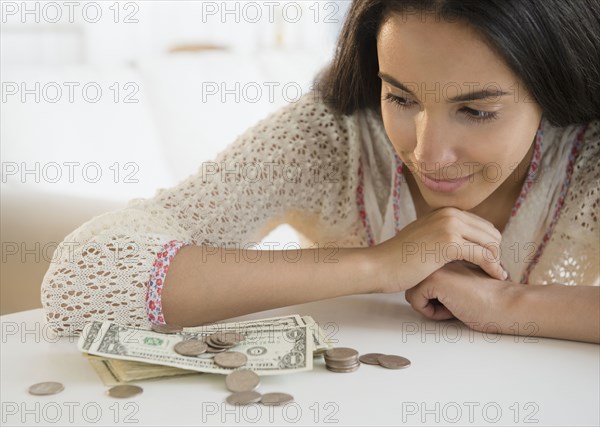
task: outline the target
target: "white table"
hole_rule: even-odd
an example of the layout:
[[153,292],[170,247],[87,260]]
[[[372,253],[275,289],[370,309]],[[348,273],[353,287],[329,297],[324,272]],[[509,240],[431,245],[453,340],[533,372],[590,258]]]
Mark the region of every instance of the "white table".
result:
[[[55,338],[46,327],[42,309],[1,316],[1,381],[2,425],[188,425],[209,424],[276,425],[397,425],[401,424],[450,425],[600,425],[600,346],[552,339],[531,339],[474,332],[456,321],[427,322],[407,305],[402,294],[353,296],[263,312],[237,319],[268,317],[288,313],[311,314],[341,345],[355,348],[361,353],[374,352],[403,355],[412,361],[412,366],[403,370],[387,370],[381,367],[364,365],[356,372],[344,374],[327,371],[322,358],[316,359],[313,371],[281,376],[263,377],[259,392],[282,391],[293,395],[296,401],[283,407],[250,406],[233,407],[223,403],[228,394],[221,375],[200,375],[138,382],[144,389],[143,394],[126,400],[112,399],[105,394],[106,388],[87,361],[77,350],[75,337]],[[27,393],[28,385],[43,381],[60,381],[66,386],[64,392],[51,396],[32,396]]]

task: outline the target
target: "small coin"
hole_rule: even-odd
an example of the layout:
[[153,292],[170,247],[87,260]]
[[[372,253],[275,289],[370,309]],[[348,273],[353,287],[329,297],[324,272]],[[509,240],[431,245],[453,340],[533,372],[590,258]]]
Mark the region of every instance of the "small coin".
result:
[[216,354],[213,360],[218,365],[225,368],[237,368],[243,366],[247,363],[247,357],[244,353],[229,351],[225,352]]
[[234,371],[227,375],[225,382],[228,389],[233,392],[251,391],[256,389],[260,383],[260,379],[258,375],[254,372],[250,370],[240,370],[238,371]]
[[49,395],[56,394],[64,390],[64,384],[57,382],[40,382],[42,383],[37,383],[33,385],[28,388],[28,392],[33,395]]
[[174,346],[174,350],[179,354],[185,356],[197,356],[204,353],[208,350],[208,345],[202,341],[197,339],[188,339],[190,340],[185,340],[178,343]]
[[293,396],[289,394],[285,393],[281,393],[275,392],[277,393],[267,393],[263,395],[260,401],[262,404],[267,405],[273,406],[280,405],[287,403],[293,400]]
[[377,357],[382,356],[385,354],[377,353],[369,353],[367,354],[361,355],[359,359],[362,363],[373,365],[379,365],[379,361]]
[[261,401],[262,395],[255,391],[245,391],[239,392],[234,393],[227,397],[226,402],[232,405],[245,405]]
[[129,398],[143,392],[143,390],[141,387],[133,385],[116,385],[107,390],[107,394],[112,397],[117,398]]
[[389,369],[401,369],[410,366],[411,362],[407,359],[403,357],[395,355],[384,355],[378,357],[379,363],[382,366]]
[[335,348],[325,351],[325,359],[333,361],[348,361],[358,357],[358,352],[351,348],[338,347],[340,348]]
[[177,333],[182,332],[183,328],[181,326],[173,324],[152,324],[151,329],[155,332],[165,334],[173,334]]

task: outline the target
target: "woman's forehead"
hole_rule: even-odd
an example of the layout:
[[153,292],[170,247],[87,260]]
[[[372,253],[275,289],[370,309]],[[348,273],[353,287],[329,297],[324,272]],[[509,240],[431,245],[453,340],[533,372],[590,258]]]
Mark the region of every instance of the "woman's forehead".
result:
[[406,17],[393,13],[382,25],[378,34],[377,43],[380,70],[400,81],[419,82],[426,81],[437,82],[441,84],[454,82],[459,84],[473,82],[488,84],[496,83],[501,86],[509,86],[516,83],[516,77],[501,58],[471,26],[460,23],[437,22],[433,20],[424,22],[417,16]]

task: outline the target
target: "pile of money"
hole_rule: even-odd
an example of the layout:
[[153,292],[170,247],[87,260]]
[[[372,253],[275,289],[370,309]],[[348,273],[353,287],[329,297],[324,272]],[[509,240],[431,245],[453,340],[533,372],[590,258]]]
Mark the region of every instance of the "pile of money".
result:
[[[182,328],[175,325],[155,325],[149,330],[120,325],[109,321],[88,323],[84,328],[78,342],[78,347],[88,359],[106,385],[116,385],[140,380],[205,373],[229,374],[233,369],[242,368],[252,370],[259,375],[271,375],[305,371],[312,369],[312,358],[332,347],[325,339],[325,334],[311,316],[288,315],[280,317],[240,322],[208,325],[190,328]],[[233,350],[243,355],[228,355]]]
[[[320,326],[309,316],[290,315],[272,318],[233,323],[216,324],[186,329],[176,325],[152,325],[151,330],[123,326],[110,321],[88,323],[83,329],[77,345],[95,369],[106,386],[113,386],[105,392],[113,398],[128,398],[144,392],[141,386],[126,384],[131,381],[207,373],[226,374],[225,385],[232,394],[226,398],[226,402],[233,405],[260,403],[264,405],[282,405],[294,400],[290,394],[278,392],[259,394],[260,375],[275,375],[312,370],[312,358],[324,354],[326,369],[334,372],[347,373],[356,371],[361,363],[380,366],[390,369],[401,369],[410,366],[411,362],[404,357],[379,353],[359,354],[355,349],[343,347],[332,348]],[[47,395],[59,393],[64,390],[64,385],[58,382],[43,382],[32,385],[28,390],[31,395]]]
[[349,348],[334,348],[326,351],[325,356],[326,368],[331,371],[341,373],[347,373],[356,371],[359,367],[361,363],[372,365],[378,365],[388,369],[400,369],[408,367],[411,363],[408,359],[401,356],[393,355],[388,355],[380,353],[370,353],[359,356],[359,354],[355,349]]
[[343,373],[347,373],[356,371],[360,367],[359,354],[355,349],[341,347],[339,348],[334,348],[326,351],[324,355],[327,369],[334,372]]

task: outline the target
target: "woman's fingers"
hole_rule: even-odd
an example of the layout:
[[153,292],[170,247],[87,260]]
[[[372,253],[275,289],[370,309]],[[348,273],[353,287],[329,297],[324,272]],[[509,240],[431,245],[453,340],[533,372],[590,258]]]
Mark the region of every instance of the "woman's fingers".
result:
[[420,313],[424,316],[432,320],[446,320],[454,318],[454,315],[436,298],[431,299],[422,292],[419,285],[406,291],[405,296],[406,300],[410,303],[414,310]]
[[499,280],[504,280],[504,270],[499,259],[495,257],[493,253],[489,250],[480,245],[465,241],[464,244],[469,250],[462,252],[462,260],[470,262],[479,266],[489,275]]

